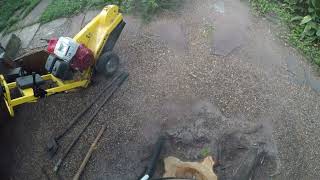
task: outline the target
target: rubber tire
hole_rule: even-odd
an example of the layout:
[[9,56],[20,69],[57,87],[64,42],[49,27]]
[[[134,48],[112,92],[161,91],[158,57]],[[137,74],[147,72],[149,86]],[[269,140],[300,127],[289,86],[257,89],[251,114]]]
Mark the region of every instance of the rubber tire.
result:
[[119,68],[120,61],[118,55],[112,52],[107,52],[103,54],[102,54],[98,60],[98,61],[96,64],[96,69],[98,73],[102,73],[103,74],[107,77],[109,77],[115,74]]

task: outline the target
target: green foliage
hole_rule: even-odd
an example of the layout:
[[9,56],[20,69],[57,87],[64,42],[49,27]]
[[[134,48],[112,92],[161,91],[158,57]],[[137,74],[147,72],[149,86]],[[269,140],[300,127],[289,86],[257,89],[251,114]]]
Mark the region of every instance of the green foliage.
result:
[[19,19],[19,18],[15,16],[11,18],[10,18],[7,23],[7,26],[11,26],[20,20]]
[[[152,16],[161,10],[169,9],[178,7],[183,0],[77,0],[52,0],[47,8],[40,18],[40,22],[43,23],[48,22],[61,17],[66,17],[77,13],[89,8],[100,8],[106,5],[111,4],[115,4],[119,5],[122,11],[128,12],[140,15],[146,20],[150,20]],[[0,0],[0,31],[6,29],[5,31],[12,29],[14,24],[22,19],[29,14],[32,10],[41,0]],[[17,16],[13,16],[16,11],[21,10]]]
[[28,7],[27,5],[23,12],[22,16],[19,18],[23,18],[29,14],[38,3],[40,3],[40,0],[29,0]]
[[115,4],[121,6],[122,2],[122,0],[87,0],[87,6],[88,8],[92,7],[97,8],[101,8],[106,5],[109,4]]
[[160,11],[169,9],[173,9],[177,8],[181,4],[183,0],[124,0],[122,6],[123,4],[123,9],[124,9],[129,12],[140,15],[146,20],[149,21],[153,15]]
[[78,1],[70,0],[54,0],[47,8],[40,18],[40,22],[45,23],[43,22],[48,22],[57,18],[72,15],[84,10],[86,8],[90,8],[94,7],[97,8],[102,7],[109,4],[115,4],[119,5],[122,11],[129,12],[141,15],[145,20],[150,20],[152,16],[160,10],[173,8],[178,6],[182,0],[82,0]]
[[320,0],[283,0],[279,1],[267,0],[250,0],[253,7],[263,14],[275,13],[279,16],[283,23],[287,24],[290,30],[288,34],[288,39],[293,45],[297,47],[304,52],[307,56],[311,57],[316,64],[320,65],[320,50],[319,46],[320,40]]
[[106,5],[111,4],[122,5],[124,1],[120,0],[81,0],[77,1],[73,0],[53,0],[49,6],[47,8],[40,18],[40,22],[45,23],[61,17],[67,17],[71,15],[73,15],[85,10],[86,9],[94,7],[95,8],[100,8]]
[[308,38],[313,41],[319,41],[320,39],[320,24],[319,26],[320,18],[320,13],[319,8],[320,10],[320,4],[318,0],[308,0],[310,1],[304,1],[298,2],[292,6],[295,7],[304,7],[304,9],[299,8],[298,10],[293,12],[294,13],[301,14],[303,17],[299,25],[303,27],[303,31],[301,33],[301,39]]
[[60,17],[67,16],[71,14],[75,14],[82,10],[86,5],[87,3],[87,1],[82,0],[78,1],[70,0],[53,0],[46,9],[45,11],[40,18],[40,22],[45,23]]
[[260,12],[264,14],[265,13],[269,11],[271,11],[269,10],[273,8],[272,7],[270,3],[266,0],[249,0],[253,6],[254,7],[260,11]]
[[200,153],[201,157],[205,157],[209,156],[211,152],[210,148],[206,147],[205,147],[201,149]]

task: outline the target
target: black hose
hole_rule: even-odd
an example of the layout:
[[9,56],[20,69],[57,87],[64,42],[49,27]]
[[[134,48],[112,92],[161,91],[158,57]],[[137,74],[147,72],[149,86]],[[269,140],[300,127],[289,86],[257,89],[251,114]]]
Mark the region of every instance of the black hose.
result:
[[156,169],[157,161],[158,163],[159,158],[164,142],[165,138],[162,136],[160,136],[157,141],[155,145],[155,147],[153,151],[151,159],[146,169],[146,171],[140,178],[139,176],[139,180],[149,180],[153,176]]
[[151,177],[153,176],[155,171],[157,162],[158,162],[159,158],[164,142],[164,137],[161,136],[157,141],[155,148],[153,152],[152,157],[147,169],[146,174],[148,174],[150,178]]

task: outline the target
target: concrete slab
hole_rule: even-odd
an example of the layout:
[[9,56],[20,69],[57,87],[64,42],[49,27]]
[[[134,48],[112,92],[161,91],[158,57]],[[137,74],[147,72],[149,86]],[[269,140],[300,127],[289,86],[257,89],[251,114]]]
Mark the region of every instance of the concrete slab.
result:
[[72,37],[76,34],[81,30],[81,25],[84,19],[85,15],[86,14],[82,13],[80,14],[75,16],[69,19],[71,22],[69,30],[67,34],[67,36]]
[[49,4],[50,4],[52,0],[41,0],[41,2],[26,16],[23,20],[18,23],[18,27],[23,27],[28,25],[33,24],[39,21],[39,19],[42,14],[46,9]]
[[41,47],[46,45],[46,42],[44,41],[39,40],[41,39],[49,39],[53,37],[55,37],[66,36],[69,28],[70,26],[70,20],[69,22],[67,18],[60,18],[45,24],[41,25],[34,37],[30,43],[29,48],[34,48]]
[[33,38],[39,28],[40,24],[41,23],[36,23],[38,24],[34,24],[34,25],[23,28],[17,35],[21,40],[21,48],[27,48],[27,47]]
[[245,43],[245,31],[241,29],[235,25],[230,24],[229,26],[224,24],[224,28],[217,28],[217,29],[214,33],[212,42],[212,46],[213,54],[218,55],[225,56],[232,52],[235,49],[239,47],[244,43]]
[[84,20],[81,26],[82,27],[83,27],[89,22],[98,14],[102,11],[100,10],[91,10],[86,12]]
[[151,28],[150,28],[155,34],[159,38],[165,41],[170,49],[175,50],[176,53],[184,53],[187,47],[186,39],[185,34],[182,29],[182,28],[181,24],[177,24],[176,22],[168,20],[162,20],[164,21],[159,21],[155,23],[151,23]]
[[309,86],[312,89],[316,92],[320,92],[320,78],[315,72],[313,68],[307,65],[296,56],[290,55],[286,58],[286,60],[288,71],[289,72],[290,72],[289,80],[294,83],[296,84]]
[[286,60],[288,70],[290,73],[290,77],[289,75],[290,81],[291,81],[298,84],[302,85],[306,84],[307,80],[306,73],[306,71],[304,67],[300,62],[302,61],[295,56],[291,55],[287,57]]
[[213,14],[216,16],[212,25],[214,28],[213,34],[209,36],[211,39],[211,53],[216,55],[225,56],[229,55],[231,53],[236,49],[247,43],[247,35],[249,24],[248,18],[249,18],[248,7],[241,7],[235,12],[229,10],[230,2],[218,0],[214,5],[214,9]]

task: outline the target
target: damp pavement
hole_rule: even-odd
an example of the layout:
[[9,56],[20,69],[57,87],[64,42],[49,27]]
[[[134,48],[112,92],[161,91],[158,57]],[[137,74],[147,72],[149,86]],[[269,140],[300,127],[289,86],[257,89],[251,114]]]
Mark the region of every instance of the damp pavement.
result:
[[[264,144],[267,157],[261,171],[256,174],[255,179],[317,179],[320,175],[320,157],[319,153],[320,137],[319,73],[302,55],[277,38],[278,26],[260,17],[255,17],[246,3],[235,0],[205,0],[201,1],[188,1],[179,9],[174,12],[163,12],[146,25],[138,17],[125,16],[126,26],[114,50],[120,56],[122,69],[131,73],[128,80],[99,113],[94,122],[82,137],[62,166],[60,175],[68,179],[74,175],[82,159],[89,148],[102,124],[107,122],[107,129],[100,141],[83,174],[82,179],[135,179],[143,172],[157,137],[163,133],[171,138],[166,143],[162,157],[172,155],[184,160],[201,160],[203,149],[216,158],[219,138],[229,133],[235,133],[249,145],[260,143]],[[69,93],[52,96],[33,104],[26,104],[16,109],[17,115],[1,133],[12,141],[4,141],[9,152],[6,161],[10,165],[3,174],[15,179],[44,179],[45,175],[41,171],[42,167],[50,172],[61,154],[52,160],[48,159],[44,151],[46,141],[55,133],[67,125],[72,117],[99,92],[108,81],[98,75],[89,88]],[[38,38],[64,35],[79,29],[73,23],[84,24],[99,11],[92,11],[70,18],[63,18],[38,27],[29,45],[42,46]],[[61,142],[62,151],[85,123],[87,115],[80,122],[76,129]],[[236,164],[224,164],[226,168],[224,172],[219,171],[219,177],[229,177]],[[156,175],[163,173],[161,163]],[[232,157],[241,156],[235,152]],[[58,23],[58,26],[50,23]]]

